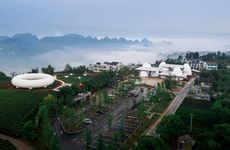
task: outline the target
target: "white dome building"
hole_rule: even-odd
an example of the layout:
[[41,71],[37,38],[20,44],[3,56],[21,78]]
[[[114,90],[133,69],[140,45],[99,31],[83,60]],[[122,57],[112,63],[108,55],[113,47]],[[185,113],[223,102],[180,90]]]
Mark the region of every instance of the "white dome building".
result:
[[140,67],[139,67],[135,69],[140,71],[140,77],[160,77],[160,78],[175,77],[176,79],[177,80],[181,80],[186,78],[191,75],[192,75],[191,66],[190,68],[189,64],[180,65],[178,64],[166,64],[165,62],[161,62],[159,65],[159,67],[151,67],[151,65],[147,63],[145,63]]
[[[149,75],[148,76],[149,72],[147,71],[140,71],[140,77],[148,77]],[[144,63],[142,66],[142,68],[146,69],[147,67],[147,69],[152,67],[151,66],[149,63]]]
[[148,63],[144,63],[142,67],[149,68],[152,66]]
[[173,70],[172,75],[180,77],[184,76],[183,75],[182,71],[179,67],[175,67]]
[[26,73],[28,74],[23,74],[15,76],[11,81],[12,84],[17,88],[26,88],[30,89],[37,88],[46,87],[52,84],[53,84],[54,80],[54,77],[48,74],[40,73]]
[[159,68],[164,68],[162,67],[166,65],[166,63],[165,62],[161,62],[159,65]]
[[175,78],[177,80],[183,80],[183,73],[181,69],[179,67],[175,67],[172,72],[172,74]]
[[191,66],[190,68],[189,64],[185,63],[187,64],[184,64],[184,68],[183,73],[186,78],[189,74],[189,76],[192,75]]

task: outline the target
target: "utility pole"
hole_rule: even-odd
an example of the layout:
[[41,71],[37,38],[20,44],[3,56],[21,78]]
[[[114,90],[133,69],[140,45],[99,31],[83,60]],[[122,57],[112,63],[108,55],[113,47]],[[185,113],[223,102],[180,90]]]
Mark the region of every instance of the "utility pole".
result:
[[192,131],[192,121],[194,114],[193,113],[189,114],[191,115],[190,122],[190,134]]

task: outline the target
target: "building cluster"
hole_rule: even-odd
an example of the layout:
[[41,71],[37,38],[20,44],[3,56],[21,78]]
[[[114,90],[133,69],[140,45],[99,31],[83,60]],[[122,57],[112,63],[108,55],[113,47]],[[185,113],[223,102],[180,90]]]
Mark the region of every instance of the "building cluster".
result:
[[186,62],[190,65],[191,69],[200,70],[217,70],[218,68],[218,64],[215,62],[207,62],[200,60],[191,60]]
[[114,71],[118,71],[124,67],[124,65],[120,62],[106,62],[102,63],[98,62],[94,64],[89,64],[89,66],[87,68],[92,71],[95,72],[107,71],[111,70]]
[[184,65],[170,64],[166,64],[165,62],[161,62],[159,66],[160,67],[153,67],[149,64],[148,63],[142,64],[144,65],[135,69],[140,71],[140,77],[156,77],[165,78],[170,77],[175,79],[176,80],[182,80],[186,78],[187,78],[192,75],[191,67],[186,62]]

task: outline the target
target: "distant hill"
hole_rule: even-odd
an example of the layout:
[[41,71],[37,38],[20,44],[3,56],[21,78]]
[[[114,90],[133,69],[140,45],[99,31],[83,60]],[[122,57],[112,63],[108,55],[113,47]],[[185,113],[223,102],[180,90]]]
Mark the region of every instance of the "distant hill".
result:
[[62,49],[68,47],[90,48],[91,47],[103,47],[107,46],[111,47],[116,46],[126,46],[137,45],[146,46],[144,47],[152,46],[152,42],[147,39],[139,40],[128,40],[122,37],[118,38],[113,38],[105,37],[101,39],[99,39],[95,37],[88,36],[86,37],[82,35],[78,34],[69,34],[62,36],[50,36],[44,37],[40,39],[35,35],[33,35],[30,33],[20,33],[22,34],[17,34],[11,37],[7,36],[0,36],[0,56],[23,56],[37,54],[49,51],[56,49]]

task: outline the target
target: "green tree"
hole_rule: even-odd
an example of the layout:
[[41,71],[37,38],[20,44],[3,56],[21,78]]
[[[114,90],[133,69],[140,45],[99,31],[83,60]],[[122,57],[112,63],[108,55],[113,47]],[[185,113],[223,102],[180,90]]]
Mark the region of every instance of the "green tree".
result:
[[55,68],[50,65],[46,66],[48,67],[43,67],[41,70],[42,72],[48,74],[53,75],[54,73]]
[[93,106],[96,106],[97,101],[97,97],[94,95],[92,98],[92,102]]
[[54,113],[58,112],[57,111],[57,105],[58,107],[57,102],[57,101],[56,97],[50,94],[48,94],[43,100],[43,104],[47,105],[49,112]]
[[209,150],[216,150],[221,149],[221,148],[220,144],[215,141],[210,139],[210,141],[209,139],[206,145]]
[[75,110],[74,110],[70,108],[64,108],[62,112],[62,114],[64,122],[65,127],[69,129],[73,127],[75,124],[76,113]]
[[38,73],[39,71],[38,66],[37,68],[33,68],[31,69],[31,73]]
[[124,125],[125,117],[124,113],[123,113],[120,120],[120,127],[119,131],[120,135],[120,140],[123,141],[125,137]]
[[100,134],[97,140],[97,144],[96,149],[99,150],[104,150],[105,148],[104,140],[102,134]]
[[90,149],[90,145],[92,142],[92,135],[91,130],[87,129],[86,128],[84,135],[84,137],[86,145],[86,150],[89,150]]
[[142,120],[145,118],[146,114],[146,112],[144,111],[146,111],[145,107],[144,102],[142,99],[139,103],[139,105],[137,107],[137,117]]
[[137,144],[137,146],[135,146],[134,150],[169,150],[168,146],[166,144],[162,139],[158,137],[148,136],[142,136],[142,137],[138,139]]
[[64,68],[64,72],[69,73],[73,71],[73,68],[68,64],[66,64]]
[[176,115],[170,115],[165,117],[161,120],[160,124],[157,127],[156,132],[160,134],[161,138],[167,143],[170,143],[175,141],[178,137],[179,136],[185,133],[184,126],[184,125],[180,117]]
[[39,129],[39,133],[38,138],[39,143],[44,146],[44,149],[53,150],[60,149],[59,146],[59,144],[56,137],[54,136],[52,127],[51,126],[49,118],[49,113],[48,109],[46,105],[41,105],[39,108],[39,110],[36,118],[37,124],[37,129]]
[[107,91],[103,91],[102,95],[103,93],[103,100],[104,104],[108,107],[109,103],[110,103],[108,93]]
[[37,136],[36,131],[36,127],[34,122],[33,121],[29,121],[25,123],[22,129],[22,133],[23,137],[24,137],[28,140],[31,141],[35,140],[35,139]]
[[110,112],[107,117],[108,127],[110,129],[112,125],[113,117],[113,116]]

